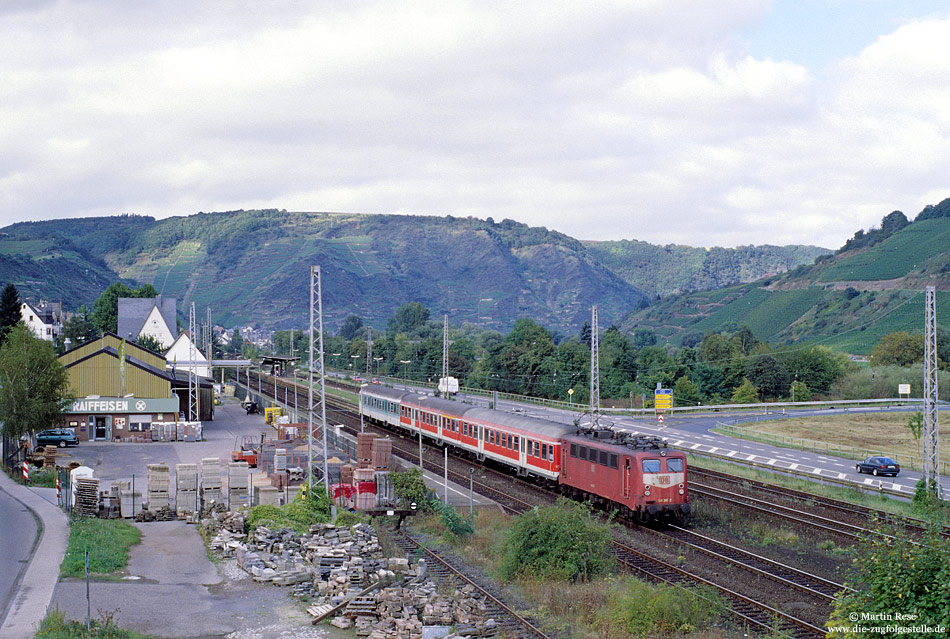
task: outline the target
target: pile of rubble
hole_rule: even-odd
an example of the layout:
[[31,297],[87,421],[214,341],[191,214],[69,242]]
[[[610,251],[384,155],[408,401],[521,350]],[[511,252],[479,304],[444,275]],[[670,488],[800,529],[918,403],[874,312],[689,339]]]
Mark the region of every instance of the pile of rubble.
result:
[[167,503],[156,510],[142,510],[136,513],[134,517],[134,521],[139,522],[166,521],[173,521],[178,519],[177,513]]
[[261,525],[249,534],[244,533],[245,519],[243,514],[212,509],[204,514],[201,524],[210,539],[209,546],[223,556],[233,558],[255,581],[289,587],[294,595],[311,603],[308,609],[315,622],[332,616],[332,624],[343,628],[355,626],[357,637],[373,639],[421,639],[423,625],[455,626],[456,633],[449,637],[495,637],[498,629],[493,619],[488,618],[485,602],[476,595],[472,586],[465,586],[452,598],[439,595],[434,584],[426,577],[425,561],[420,561],[413,568],[405,558],[385,558],[374,529],[364,523],[347,528],[324,524],[313,525],[305,535],[286,529],[275,530]]

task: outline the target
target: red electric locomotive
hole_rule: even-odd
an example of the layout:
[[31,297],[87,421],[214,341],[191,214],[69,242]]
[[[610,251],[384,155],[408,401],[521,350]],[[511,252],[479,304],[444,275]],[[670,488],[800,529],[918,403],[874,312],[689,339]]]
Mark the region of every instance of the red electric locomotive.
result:
[[589,501],[618,511],[621,516],[646,521],[664,518],[684,519],[690,512],[686,479],[686,457],[684,453],[667,448],[667,443],[660,438],[632,434],[605,429],[583,431],[564,437],[559,483],[563,492],[575,498]]

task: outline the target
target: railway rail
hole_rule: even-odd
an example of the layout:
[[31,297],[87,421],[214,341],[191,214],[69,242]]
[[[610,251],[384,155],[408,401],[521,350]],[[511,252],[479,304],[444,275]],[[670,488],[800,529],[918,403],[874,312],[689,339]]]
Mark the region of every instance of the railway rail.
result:
[[[727,603],[728,612],[744,624],[768,632],[779,630],[794,637],[811,637],[823,635],[825,630],[807,621],[751,598],[685,569],[639,551],[621,540],[613,539],[612,552],[618,562],[656,582],[664,582],[686,587],[698,584],[705,584],[716,589]],[[665,531],[651,531],[657,535],[664,536],[715,559],[757,574],[788,588],[793,588],[824,604],[834,600],[834,593],[843,589],[841,585],[710,538],[679,528],[670,528]],[[490,497],[511,513],[523,513],[536,505],[511,495],[510,486],[512,478],[506,474],[502,483],[509,485],[509,490],[501,490],[483,481],[476,482],[479,493]],[[534,493],[537,498],[550,502],[557,496],[530,483],[518,481],[518,490],[521,494]],[[415,462],[419,461],[415,443],[400,445],[401,438],[394,440],[393,453]],[[258,388],[281,401],[287,397],[288,389],[273,384],[266,381],[258,381]],[[338,414],[347,413],[352,424],[358,423],[359,415],[333,398],[327,401]],[[462,484],[470,478],[468,474],[450,470],[449,474],[454,482]],[[440,463],[426,462],[428,469],[435,472],[444,471]],[[498,472],[486,468],[485,472]]]
[[494,618],[504,636],[514,639],[549,639],[551,638],[529,620],[515,611],[495,595],[465,574],[464,568],[457,566],[451,559],[437,553],[403,529],[390,532],[392,541],[409,555],[421,553],[427,561],[427,571],[439,585],[446,585],[454,587],[469,585],[486,599],[486,605],[490,616]]

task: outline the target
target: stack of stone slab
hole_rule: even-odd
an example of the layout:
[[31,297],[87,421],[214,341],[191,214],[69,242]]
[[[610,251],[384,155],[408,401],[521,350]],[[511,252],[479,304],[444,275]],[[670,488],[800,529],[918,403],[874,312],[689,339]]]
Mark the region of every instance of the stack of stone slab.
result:
[[169,506],[170,471],[167,465],[163,463],[157,464],[149,464],[147,467],[147,486],[148,496],[147,500],[149,509],[154,511],[160,508]]
[[43,448],[44,468],[54,468],[56,464],[56,459],[57,447],[52,445],[47,445]]
[[221,462],[219,457],[201,459],[201,488],[200,490],[201,502],[204,506],[211,503],[222,503],[222,493]]
[[176,464],[176,512],[179,514],[192,513],[198,510],[198,464]]
[[275,472],[285,472],[287,469],[287,450],[284,448],[276,448],[275,451],[275,461],[274,468]]
[[240,507],[249,505],[249,496],[250,476],[248,462],[240,461],[242,462],[229,462],[228,469],[228,502],[230,510],[234,510]]

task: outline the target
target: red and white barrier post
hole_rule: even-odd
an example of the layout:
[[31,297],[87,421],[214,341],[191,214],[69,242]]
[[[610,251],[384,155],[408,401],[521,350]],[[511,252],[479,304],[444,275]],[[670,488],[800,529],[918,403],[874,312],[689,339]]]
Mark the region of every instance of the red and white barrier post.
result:
[[27,483],[29,482],[29,466],[27,461],[24,461],[22,465],[22,473],[24,482]]

